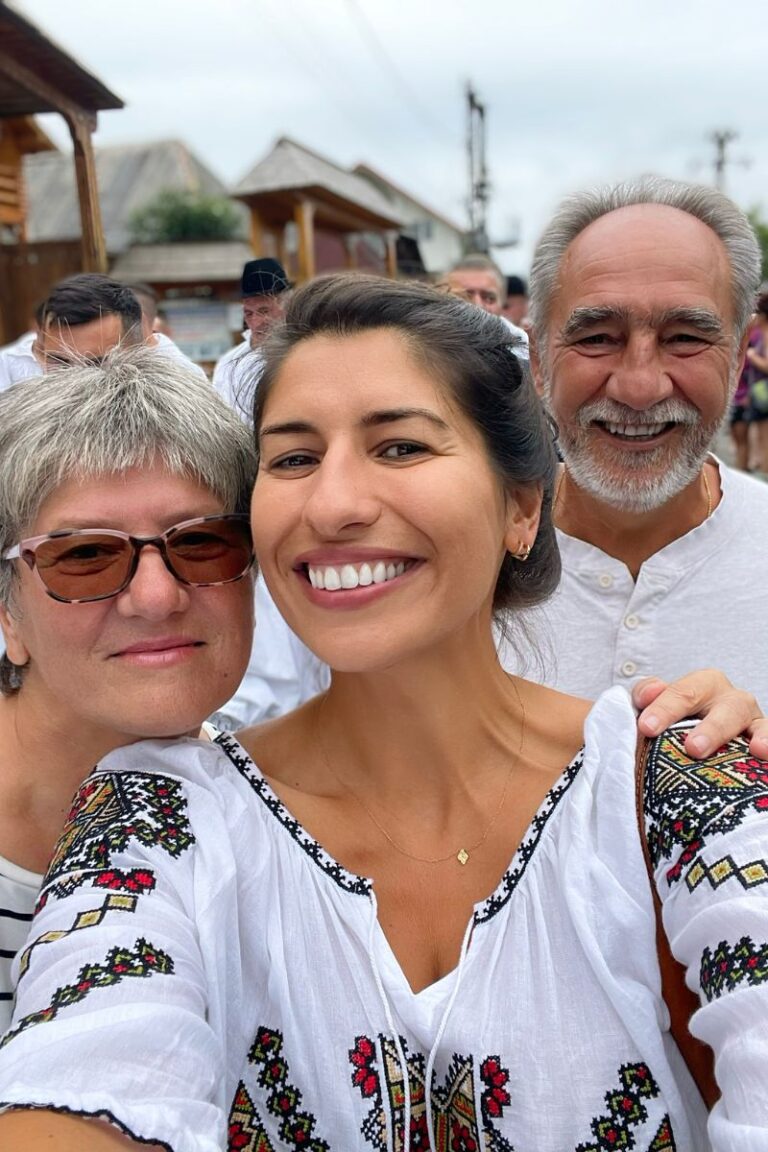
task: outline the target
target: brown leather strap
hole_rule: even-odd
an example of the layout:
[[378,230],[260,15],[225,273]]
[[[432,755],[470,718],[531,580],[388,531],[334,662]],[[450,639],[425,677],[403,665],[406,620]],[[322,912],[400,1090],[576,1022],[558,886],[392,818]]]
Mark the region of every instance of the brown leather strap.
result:
[[650,741],[639,736],[637,748],[636,775],[636,796],[637,814],[641,843],[649,877],[656,919],[656,940],[663,995],[670,1015],[670,1031],[708,1108],[712,1107],[721,1094],[714,1077],[714,1058],[711,1048],[692,1036],[688,1028],[690,1017],[700,1006],[699,997],[690,990],[685,982],[685,968],[673,956],[663,927],[661,902],[656,888],[645,827],[644,800],[646,765],[650,749]]

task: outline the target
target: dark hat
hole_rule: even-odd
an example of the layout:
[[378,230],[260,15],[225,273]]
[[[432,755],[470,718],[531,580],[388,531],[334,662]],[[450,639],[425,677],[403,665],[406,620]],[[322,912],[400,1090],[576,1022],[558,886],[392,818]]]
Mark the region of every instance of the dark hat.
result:
[[291,287],[284,268],[278,261],[272,258],[260,258],[249,261],[244,265],[241,282],[241,297],[260,296],[276,296]]
[[506,277],[507,283],[507,292],[508,296],[514,296],[518,295],[527,296],[527,286],[525,281],[522,277],[515,275],[510,275]]

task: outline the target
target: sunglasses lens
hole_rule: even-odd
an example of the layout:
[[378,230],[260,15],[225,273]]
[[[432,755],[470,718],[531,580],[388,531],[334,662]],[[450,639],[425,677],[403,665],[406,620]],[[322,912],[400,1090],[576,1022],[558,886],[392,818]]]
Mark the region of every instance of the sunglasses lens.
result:
[[132,548],[127,540],[96,532],[82,532],[51,538],[41,543],[35,550],[35,564],[43,583],[56,597],[70,601],[85,600],[113,595],[121,589],[129,572],[132,559]]
[[187,525],[170,534],[167,540],[167,553],[172,568],[181,579],[193,585],[202,585],[223,583],[235,580],[244,575],[251,566],[253,556],[250,529],[247,519],[239,519],[234,517],[207,518]]

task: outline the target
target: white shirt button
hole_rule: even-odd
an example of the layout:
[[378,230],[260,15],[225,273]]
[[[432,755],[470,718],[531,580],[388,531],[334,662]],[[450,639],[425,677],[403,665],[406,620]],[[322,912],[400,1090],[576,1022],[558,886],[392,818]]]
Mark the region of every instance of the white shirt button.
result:
[[640,622],[638,616],[634,614],[628,614],[624,621],[625,627],[631,630],[635,629],[639,626]]
[[620,670],[623,675],[629,677],[635,674],[637,670],[637,666],[635,662],[627,660],[622,664]]
[[599,576],[598,580],[599,586],[606,589],[611,587],[613,584],[613,576],[608,573],[604,573]]

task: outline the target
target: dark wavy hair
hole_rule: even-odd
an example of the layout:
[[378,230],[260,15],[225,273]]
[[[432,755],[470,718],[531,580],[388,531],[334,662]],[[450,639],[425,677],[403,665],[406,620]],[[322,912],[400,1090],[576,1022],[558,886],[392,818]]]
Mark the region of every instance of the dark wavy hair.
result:
[[560,576],[560,558],[552,522],[552,503],[557,464],[552,426],[535,391],[527,365],[518,356],[521,346],[503,320],[457,298],[416,282],[397,282],[372,276],[348,274],[319,277],[295,292],[283,320],[274,327],[263,346],[265,363],[253,403],[254,430],[258,438],[266,402],[287,357],[298,344],[317,335],[350,336],[371,330],[390,329],[404,337],[418,363],[449,388],[453,399],[480,432],[492,466],[505,489],[540,486],[543,498],[539,530],[528,561],[521,562],[507,552],[497,579],[493,605],[495,614],[540,604],[556,587]]

